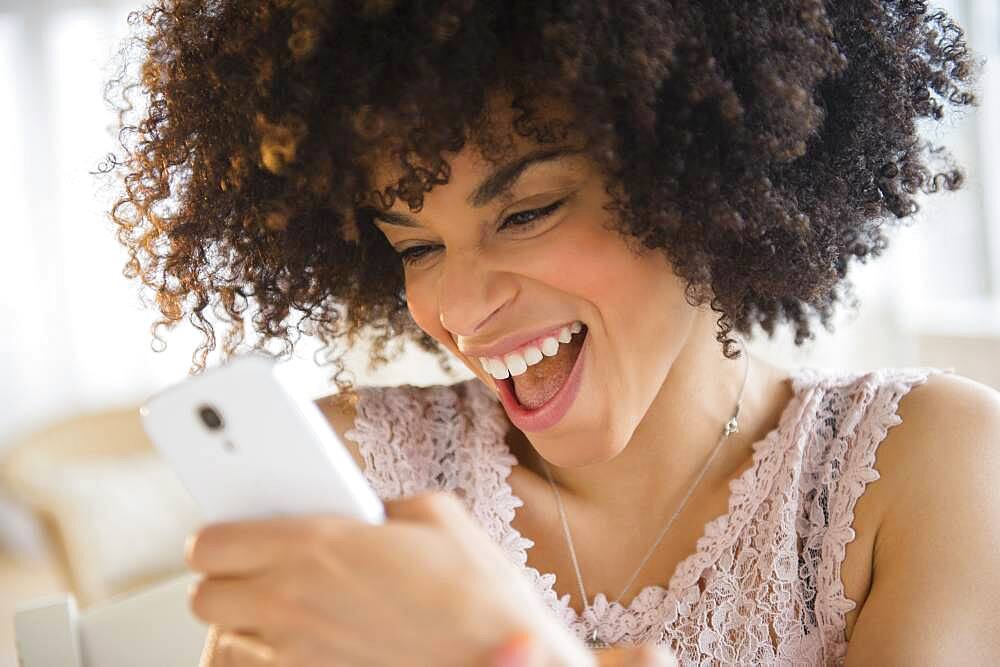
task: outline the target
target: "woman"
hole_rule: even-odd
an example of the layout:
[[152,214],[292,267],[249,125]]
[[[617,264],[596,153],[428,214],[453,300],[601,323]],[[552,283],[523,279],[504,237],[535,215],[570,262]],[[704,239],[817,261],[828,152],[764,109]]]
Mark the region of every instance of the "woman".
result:
[[996,622],[1000,462],[1000,396],[979,383],[927,367],[844,374],[777,367],[744,352],[743,335],[789,323],[801,345],[848,294],[847,267],[885,250],[887,226],[916,212],[915,194],[960,187],[962,172],[932,166],[939,153],[917,139],[915,120],[942,118],[946,107],[972,104],[970,60],[958,25],[921,2],[472,2],[189,2],[165,1],[133,16],[147,25],[140,83],[151,99],[123,162],[127,191],[111,214],[131,255],[127,273],[154,290],[166,327],[186,316],[207,336],[194,364],[199,371],[216,342],[206,307],[227,323],[226,354],[241,343],[249,296],[260,310],[250,318],[258,334],[292,345],[299,332],[320,337],[328,351],[374,332],[373,364],[406,336],[477,376],[450,386],[352,387],[332,351],[338,395],[318,402],[390,510],[387,527],[370,528],[333,516],[207,527],[190,543],[189,564],[207,575],[192,596],[192,607],[213,629],[205,661],[214,665],[497,664],[526,631],[538,664],[620,664],[652,660],[642,646],[669,648],[682,664],[949,663],[1000,659]]

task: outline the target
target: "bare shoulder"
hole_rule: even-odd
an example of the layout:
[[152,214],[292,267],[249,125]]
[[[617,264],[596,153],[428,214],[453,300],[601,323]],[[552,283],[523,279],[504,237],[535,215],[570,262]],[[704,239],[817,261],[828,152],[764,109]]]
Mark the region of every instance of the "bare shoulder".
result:
[[902,422],[890,429],[879,450],[892,459],[891,465],[884,465],[880,470],[893,478],[895,497],[901,502],[913,494],[905,493],[906,487],[918,492],[920,480],[933,480],[932,485],[962,481],[964,474],[971,472],[968,467],[1000,462],[1000,392],[986,385],[957,374],[934,374],[922,384],[915,386],[899,400],[897,413]]
[[925,429],[930,429],[929,435],[942,436],[958,433],[966,433],[969,428],[975,429],[991,418],[995,418],[1000,407],[1000,392],[984,384],[958,374],[943,373],[930,376],[926,382],[913,388],[900,400],[900,415],[903,421],[918,422]]
[[[986,385],[957,374],[934,374],[924,383],[914,387],[900,399],[897,412],[901,422],[890,429],[879,447],[879,471],[891,489],[879,531],[882,546],[895,532],[912,528],[914,512],[927,512],[927,503],[938,496],[958,497],[968,489],[992,482],[1000,482],[1000,393]],[[964,510],[943,498],[938,510]]]
[[352,400],[340,400],[336,393],[315,399],[314,402],[325,417],[360,469],[365,471],[365,462],[359,450],[358,444],[345,436],[346,432],[354,427],[356,415],[356,402]]
[[849,643],[847,664],[1000,664],[1000,644],[995,623],[1000,616],[1000,556],[997,540],[1000,530],[1000,392],[968,378],[952,374],[935,374],[900,398],[897,413],[902,421],[890,428],[878,451],[880,475],[888,486],[887,500],[875,538],[871,590],[860,612]]

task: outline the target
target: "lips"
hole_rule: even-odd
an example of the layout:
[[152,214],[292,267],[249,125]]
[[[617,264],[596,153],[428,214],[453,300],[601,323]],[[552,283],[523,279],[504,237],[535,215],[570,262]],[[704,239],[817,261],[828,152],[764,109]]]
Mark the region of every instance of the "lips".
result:
[[510,379],[499,380],[493,379],[504,408],[513,424],[523,432],[543,431],[557,424],[570,409],[581,387],[587,354],[590,347],[590,335],[584,335],[580,350],[564,383],[552,397],[533,411],[522,405],[515,394],[513,384]]
[[492,345],[486,347],[459,345],[460,351],[467,356],[476,357],[485,370],[495,377],[503,377],[510,369],[519,374],[522,364],[526,367],[534,364],[542,359],[537,355],[551,356],[555,354],[559,345],[570,341],[570,337],[578,333],[586,325],[581,321],[575,320],[570,323],[539,330],[532,334],[511,335]]

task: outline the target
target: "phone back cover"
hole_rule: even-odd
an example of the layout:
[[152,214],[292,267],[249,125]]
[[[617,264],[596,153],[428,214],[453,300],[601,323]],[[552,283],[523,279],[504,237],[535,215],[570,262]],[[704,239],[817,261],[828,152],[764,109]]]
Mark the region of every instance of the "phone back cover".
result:
[[[384,520],[384,507],[316,405],[298,394],[281,376],[273,359],[252,353],[233,359],[224,365],[190,377],[150,398],[140,411],[145,430],[211,522],[318,513],[336,513],[379,524]],[[214,408],[224,421],[224,429],[210,430],[202,421],[198,409],[205,404]]]

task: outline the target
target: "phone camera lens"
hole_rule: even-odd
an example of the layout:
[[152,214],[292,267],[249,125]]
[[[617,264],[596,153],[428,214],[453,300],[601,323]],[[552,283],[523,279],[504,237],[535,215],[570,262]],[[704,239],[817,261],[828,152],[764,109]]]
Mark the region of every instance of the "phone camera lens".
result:
[[217,430],[222,428],[223,422],[221,417],[215,409],[207,405],[202,405],[198,411],[202,422],[211,430]]

